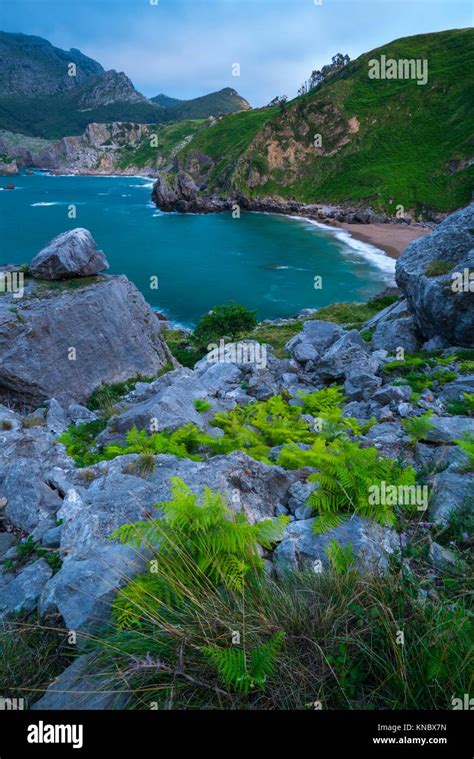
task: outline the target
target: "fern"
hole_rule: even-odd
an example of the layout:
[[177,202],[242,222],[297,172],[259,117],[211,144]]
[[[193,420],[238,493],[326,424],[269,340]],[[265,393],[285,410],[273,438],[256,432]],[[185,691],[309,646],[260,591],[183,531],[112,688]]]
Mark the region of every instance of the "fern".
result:
[[375,448],[361,448],[358,443],[347,440],[338,439],[324,447],[319,446],[314,458],[314,464],[320,471],[310,476],[309,480],[316,483],[318,487],[309,497],[308,502],[314,509],[317,516],[313,528],[315,532],[320,533],[339,525],[351,514],[355,513],[381,524],[392,525],[396,522],[392,505],[371,503],[370,493],[373,487],[380,487],[382,481],[394,486],[411,485],[415,482],[415,473],[412,467],[402,468],[391,460],[380,458]]
[[[222,585],[234,591],[242,591],[247,574],[252,571],[261,572],[263,564],[258,552],[258,544],[269,550],[276,541],[282,538],[288,518],[284,516],[259,522],[252,526],[243,513],[235,513],[226,508],[224,497],[206,486],[201,498],[194,494],[180,478],[171,478],[171,500],[156,504],[163,513],[163,517],[143,522],[123,525],[112,534],[113,538],[138,548],[144,545],[156,552],[156,559],[160,567],[160,584],[167,576],[187,588],[206,587],[210,582],[213,586]],[[125,594],[132,592],[131,598],[141,602],[133,586],[129,586]],[[154,591],[161,596],[164,586],[158,587],[155,582]],[[126,614],[122,604],[121,619]]]
[[466,434],[463,439],[455,441],[460,448],[467,454],[468,458],[468,471],[474,474],[474,435]]
[[233,688],[247,696],[251,690],[257,688],[264,689],[267,678],[273,673],[277,657],[284,640],[284,633],[280,631],[274,634],[270,640],[254,648],[249,657],[242,648],[232,647],[222,648],[214,646],[203,647],[202,651],[214,665],[218,673],[229,689]]
[[415,443],[420,440],[425,439],[429,431],[433,429],[433,424],[429,420],[431,416],[431,411],[427,411],[422,417],[413,417],[402,421],[402,426],[409,436],[411,442]]
[[355,556],[351,544],[347,544],[346,546],[342,546],[337,540],[333,539],[329,543],[325,550],[331,564],[336,573],[341,575],[345,574],[353,568],[355,563]]

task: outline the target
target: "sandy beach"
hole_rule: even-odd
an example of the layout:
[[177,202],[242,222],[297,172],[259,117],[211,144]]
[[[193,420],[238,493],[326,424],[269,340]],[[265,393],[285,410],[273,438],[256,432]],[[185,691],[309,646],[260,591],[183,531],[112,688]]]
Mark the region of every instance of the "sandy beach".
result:
[[399,257],[410,241],[420,238],[432,230],[426,227],[387,223],[373,224],[357,224],[341,223],[337,225],[351,233],[356,238],[364,242],[370,243],[383,250],[391,257],[395,259]]

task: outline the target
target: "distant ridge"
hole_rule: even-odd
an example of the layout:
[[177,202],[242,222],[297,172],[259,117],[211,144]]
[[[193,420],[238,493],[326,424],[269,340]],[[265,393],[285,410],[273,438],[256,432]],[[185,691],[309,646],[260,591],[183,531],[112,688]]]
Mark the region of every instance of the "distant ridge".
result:
[[208,118],[251,108],[231,87],[188,101],[160,95],[150,101],[136,89],[124,72],[105,71],[101,64],[74,48],[68,51],[61,50],[43,38],[24,34],[0,32],[0,129],[35,137],[54,139],[81,134],[89,123],[131,122],[148,124],[155,123],[167,123],[184,119]]

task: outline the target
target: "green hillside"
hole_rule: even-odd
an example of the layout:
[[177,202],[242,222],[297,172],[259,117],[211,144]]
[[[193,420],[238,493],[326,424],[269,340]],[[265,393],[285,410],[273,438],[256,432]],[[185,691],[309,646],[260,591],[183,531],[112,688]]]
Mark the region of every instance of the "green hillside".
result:
[[250,109],[248,102],[237,93],[234,89],[228,87],[219,91],[203,96],[189,100],[180,100],[169,97],[165,95],[159,95],[150,99],[155,103],[167,109],[163,118],[167,121],[175,121],[187,119],[198,119],[221,115]]
[[[474,106],[474,32],[468,28],[400,39],[361,56],[310,93],[297,98],[282,108],[258,110],[223,117],[217,126],[196,135],[192,143],[179,154],[180,165],[210,189],[242,190],[248,196],[277,195],[306,202],[358,202],[394,213],[397,205],[421,211],[426,208],[447,211],[463,205],[470,200],[474,169],[468,160],[474,156],[473,116]],[[412,79],[369,79],[367,62],[382,55],[396,59],[426,59],[428,63],[428,82],[422,86]],[[314,147],[315,134],[321,134],[322,147]]]

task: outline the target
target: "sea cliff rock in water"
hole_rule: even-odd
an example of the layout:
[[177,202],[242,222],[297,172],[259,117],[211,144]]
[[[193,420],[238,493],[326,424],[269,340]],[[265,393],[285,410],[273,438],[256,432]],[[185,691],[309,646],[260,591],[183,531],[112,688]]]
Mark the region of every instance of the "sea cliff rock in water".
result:
[[405,294],[409,310],[413,313],[416,326],[427,340],[439,336],[446,339],[451,345],[474,346],[474,203],[447,217],[435,231],[409,244],[397,262],[396,269],[396,281]]
[[[52,398],[64,403],[85,401],[95,389],[103,383],[121,382],[137,375],[154,376],[171,358],[160,332],[160,322],[139,291],[126,277],[101,275],[93,280],[75,279],[53,285],[26,278],[23,297],[18,297],[18,293],[6,293],[0,299],[0,399],[18,404],[35,405]],[[62,256],[55,239],[59,261]]]
[[108,263],[103,252],[98,250],[95,242],[90,232],[83,228],[76,228],[59,235],[49,242],[47,246],[36,255],[31,263],[29,270],[32,276],[44,279],[53,280],[67,279],[73,277],[86,277],[95,275],[109,268]]

